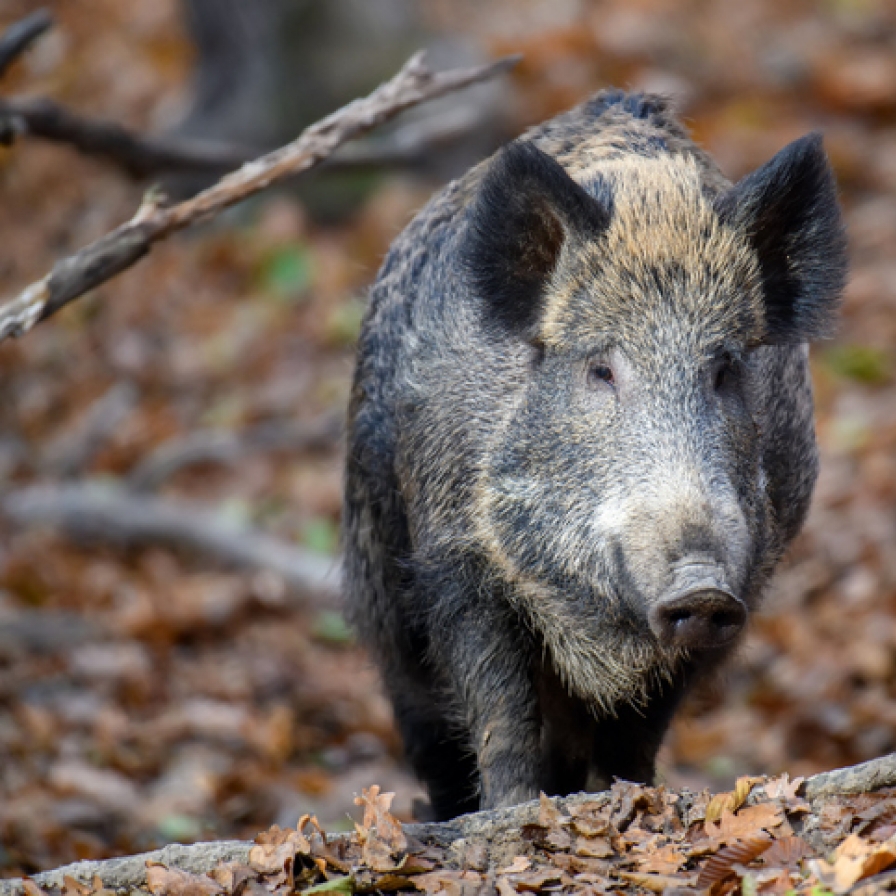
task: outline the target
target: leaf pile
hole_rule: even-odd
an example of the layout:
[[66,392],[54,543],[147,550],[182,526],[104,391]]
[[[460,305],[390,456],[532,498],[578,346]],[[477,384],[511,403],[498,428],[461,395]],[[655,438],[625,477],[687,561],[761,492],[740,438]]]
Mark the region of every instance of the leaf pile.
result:
[[[531,821],[517,827],[499,820],[475,833],[452,830],[466,821],[406,828],[389,812],[393,796],[373,785],[356,800],[365,813],[351,835],[328,836],[313,816],[302,816],[296,829],[273,828],[258,835],[246,862],[223,863],[205,875],[148,863],[147,884],[154,896],[273,896],[325,893],[417,892],[455,896],[478,893],[633,894],[812,894],[876,893],[896,883],[896,844],[896,811],[893,791],[834,799],[814,808],[798,795],[801,780],[790,782],[786,775],[775,780],[741,779],[733,792],[713,797],[619,782],[607,793],[558,799],[542,796],[539,805],[531,805]],[[61,896],[107,896],[97,878],[90,887],[68,882]],[[51,896],[29,882],[26,896]]]

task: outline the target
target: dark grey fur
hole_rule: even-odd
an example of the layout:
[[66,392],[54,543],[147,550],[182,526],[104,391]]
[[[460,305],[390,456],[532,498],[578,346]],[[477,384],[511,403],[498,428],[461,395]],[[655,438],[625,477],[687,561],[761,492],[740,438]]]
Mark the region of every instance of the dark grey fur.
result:
[[525,135],[436,196],[393,244],[374,287],[362,332],[350,414],[344,529],[348,596],[354,621],[381,669],[410,761],[428,789],[437,818],[605,784],[614,777],[650,781],[656,753],[676,706],[691,683],[723,660],[787,545],[805,518],[818,467],[805,342],[831,330],[845,273],[845,247],[833,180],[817,137],[797,141],[733,189],[657,97],[606,92]]

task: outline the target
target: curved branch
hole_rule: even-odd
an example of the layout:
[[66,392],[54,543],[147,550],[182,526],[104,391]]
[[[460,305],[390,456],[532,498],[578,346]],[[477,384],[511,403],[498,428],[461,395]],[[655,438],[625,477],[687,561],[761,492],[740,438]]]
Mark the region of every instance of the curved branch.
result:
[[166,208],[157,194],[149,194],[134,218],[72,256],[57,263],[51,272],[0,307],[0,340],[20,336],[76,298],[124,270],[146,255],[154,244],[185,228],[208,221],[225,209],[281,181],[307,171],[329,158],[342,144],[382,124],[413,106],[496,76],[516,64],[520,57],[509,57],[484,66],[434,73],[423,63],[423,54],[417,54],[389,81],[381,85],[366,98],[356,100],[306,129],[295,141],[243,166],[193,198]]
[[48,98],[18,98],[0,99],[0,121],[5,120],[11,124],[13,135],[22,134],[69,145],[85,155],[102,157],[117,165],[133,178],[142,178],[171,170],[208,172],[222,174],[238,167],[258,155],[235,147],[188,139],[141,137],[117,123],[87,118],[73,112]]
[[19,21],[8,27],[0,37],[0,78],[4,75],[13,62],[20,57],[33,42],[53,25],[53,18],[45,8],[34,12]]
[[[170,172],[211,174],[220,177],[257,157],[258,152],[232,145],[188,138],[142,136],[116,123],[85,117],[47,98],[16,97],[7,99],[0,98],[0,129],[9,144],[18,136],[27,136],[70,146],[82,154],[104,159],[135,179],[143,179]],[[334,172],[418,166],[425,163],[435,151],[472,133],[481,125],[480,117],[461,108],[448,115],[440,114],[436,120],[411,121],[399,127],[386,137],[374,138],[343,147],[322,163],[322,168]]]

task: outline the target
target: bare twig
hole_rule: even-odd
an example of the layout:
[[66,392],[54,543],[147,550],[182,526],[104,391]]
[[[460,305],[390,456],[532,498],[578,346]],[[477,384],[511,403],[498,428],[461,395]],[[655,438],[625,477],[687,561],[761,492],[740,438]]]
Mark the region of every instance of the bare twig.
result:
[[288,587],[324,606],[333,606],[338,600],[340,574],[337,561],[291,545],[234,521],[212,510],[187,502],[130,495],[106,484],[88,483],[59,486],[34,486],[10,491],[0,498],[0,512],[14,523],[21,525],[46,525],[56,527],[75,539],[94,540],[123,544],[140,543],[158,543],[189,548],[238,567],[270,571],[280,577]]
[[38,10],[19,21],[8,27],[0,37],[0,78],[4,75],[12,63],[23,54],[28,47],[41,35],[52,26],[53,22],[51,15],[47,10]]
[[197,171],[221,174],[234,169],[250,160],[257,154],[234,147],[188,139],[143,137],[116,123],[84,117],[46,98],[16,98],[0,99],[0,120],[9,121],[13,135],[26,135],[69,145],[83,154],[103,158],[116,164],[132,177],[141,178],[168,171]]
[[431,163],[433,155],[445,146],[457,143],[483,126],[482,114],[477,109],[464,106],[457,106],[446,110],[439,110],[438,115],[407,122],[382,137],[374,136],[342,147],[323,164],[322,168],[328,171],[334,171],[396,167],[410,168]]
[[285,421],[267,421],[240,432],[216,430],[202,430],[165,442],[136,465],[127,478],[127,487],[134,492],[151,492],[183,468],[200,463],[234,463],[248,454],[261,451],[302,451],[330,449],[337,443],[343,429],[343,415],[329,414],[311,422]]
[[427,68],[420,53],[416,55],[391,79],[365,98],[355,101],[305,130],[295,141],[240,168],[197,196],[171,207],[161,207],[158,197],[149,196],[133,219],[72,256],[57,263],[51,272],[0,308],[0,339],[21,335],[77,297],[99,285],[132,265],[149,252],[153,244],[187,227],[207,221],[225,209],[279,181],[309,170],[331,156],[340,145],[379,125],[412,106],[498,75],[513,66],[519,57],[510,57],[484,66],[438,73]]
[[[116,123],[87,118],[45,98],[0,98],[0,123],[6,123],[10,142],[15,136],[23,135],[71,146],[82,154],[101,158],[117,166],[130,176],[139,179],[171,172],[210,174],[220,176],[256,158],[258,152],[232,145],[186,138],[141,136]],[[464,108],[453,112],[447,119],[441,114],[438,119],[408,122],[386,137],[343,147],[323,162],[322,167],[329,171],[338,171],[420,165],[426,162],[432,152],[469,134],[481,123],[479,117]]]

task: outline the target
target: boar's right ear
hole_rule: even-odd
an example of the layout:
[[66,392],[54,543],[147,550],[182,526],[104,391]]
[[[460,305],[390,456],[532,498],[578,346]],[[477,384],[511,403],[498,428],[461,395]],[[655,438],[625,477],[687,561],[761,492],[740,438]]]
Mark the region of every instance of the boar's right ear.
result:
[[515,335],[532,338],[541,311],[544,288],[555,268],[565,243],[574,233],[595,238],[606,229],[611,217],[611,209],[592,197],[570,177],[560,164],[531,143],[515,142],[502,149],[490,164],[471,209],[465,254],[465,262],[477,293],[481,296],[487,321],[494,321]]
[[765,342],[769,344],[804,342],[829,335],[834,324],[847,269],[845,233],[837,200],[834,176],[823,149],[820,134],[810,134],[786,146],[768,162],[739,182],[733,189],[716,200],[716,206],[722,220],[745,232],[757,255],[764,294],[766,325]]

